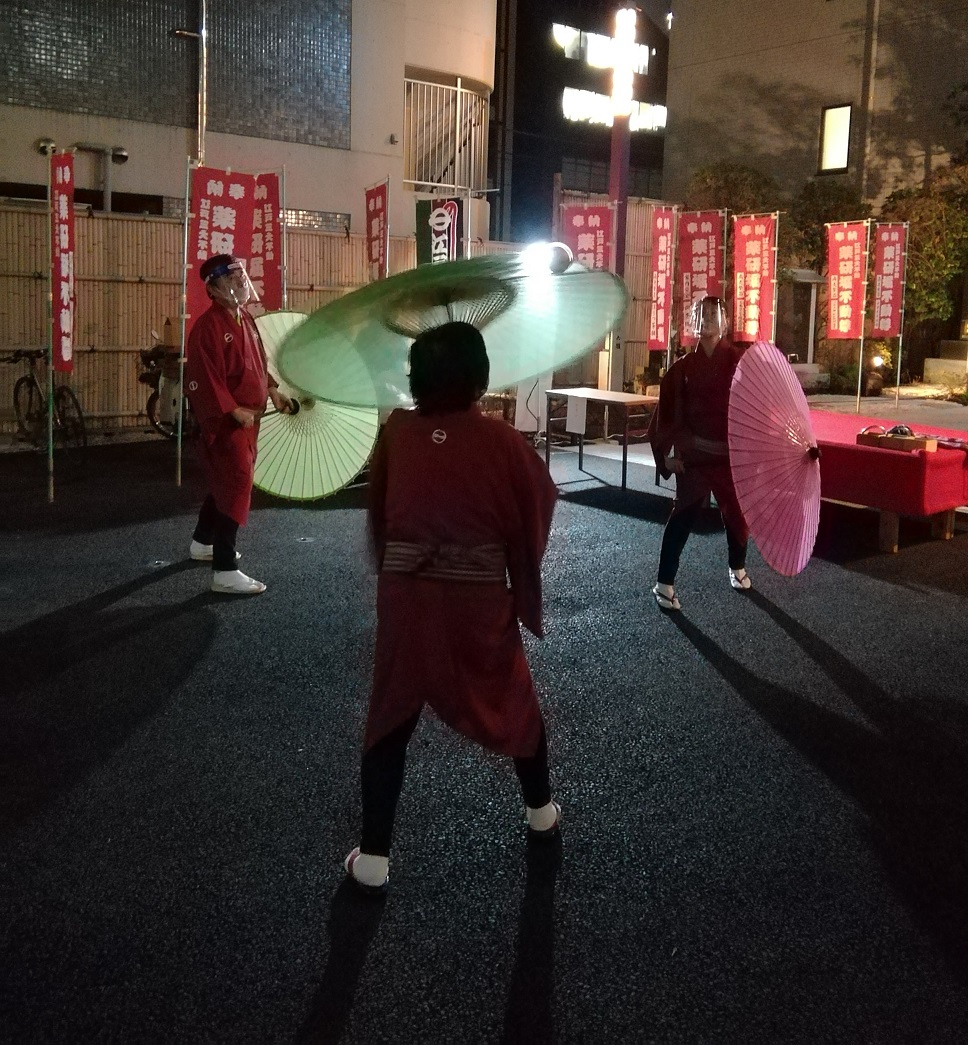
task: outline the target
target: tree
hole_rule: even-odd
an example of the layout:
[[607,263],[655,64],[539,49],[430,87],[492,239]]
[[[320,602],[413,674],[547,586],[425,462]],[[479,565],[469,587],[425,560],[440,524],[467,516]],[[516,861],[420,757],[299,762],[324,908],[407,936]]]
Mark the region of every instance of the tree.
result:
[[968,268],[968,162],[939,169],[921,189],[897,191],[886,200],[881,216],[883,220],[910,223],[908,247],[905,309],[909,321],[915,324],[930,320],[947,321],[954,311],[954,300],[951,292],[953,279]]
[[780,268],[807,267],[822,272],[826,256],[825,222],[860,220],[870,216],[870,209],[853,186],[840,179],[817,179],[809,181],[787,206],[774,179],[753,168],[735,163],[722,162],[706,166],[694,172],[687,188],[684,207],[689,210],[726,209],[735,214],[783,211],[779,224],[778,260]]
[[788,238],[781,254],[790,259],[798,266],[823,272],[826,266],[827,250],[825,223],[864,220],[871,215],[871,207],[862,200],[854,185],[839,179],[824,178],[808,181],[791,203],[787,222]]
[[778,209],[781,198],[779,187],[774,179],[753,168],[738,163],[720,162],[697,169],[689,181],[685,195],[684,206],[686,210],[705,210],[728,209],[734,213],[743,214],[768,212]]
[[[953,89],[948,95],[942,106],[957,129],[968,134],[968,82]],[[961,148],[952,158],[955,164],[960,164],[968,162],[968,136],[967,136]]]

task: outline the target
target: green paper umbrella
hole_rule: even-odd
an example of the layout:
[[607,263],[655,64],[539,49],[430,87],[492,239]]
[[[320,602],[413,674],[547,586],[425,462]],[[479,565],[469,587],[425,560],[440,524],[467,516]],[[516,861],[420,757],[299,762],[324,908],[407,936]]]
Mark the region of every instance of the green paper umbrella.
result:
[[287,335],[279,350],[279,366],[286,380],[327,400],[357,406],[409,406],[408,357],[410,343],[420,333],[453,319],[472,323],[483,331],[490,361],[490,387],[503,388],[567,365],[596,345],[622,319],[629,298],[623,282],[611,273],[590,270],[564,259],[565,270],[555,272],[541,256],[527,251],[520,254],[497,255],[423,266],[364,287],[315,311],[307,321]]
[[[274,495],[296,500],[314,500],[336,492],[354,479],[369,459],[378,433],[379,413],[374,407],[347,406],[325,401],[280,378],[280,391],[298,404],[298,410],[291,414],[277,413],[270,407],[260,422],[254,483],[257,488]],[[278,378],[278,347],[288,333],[300,327],[308,318],[302,313],[276,312],[257,317],[256,322],[266,350],[270,371]]]

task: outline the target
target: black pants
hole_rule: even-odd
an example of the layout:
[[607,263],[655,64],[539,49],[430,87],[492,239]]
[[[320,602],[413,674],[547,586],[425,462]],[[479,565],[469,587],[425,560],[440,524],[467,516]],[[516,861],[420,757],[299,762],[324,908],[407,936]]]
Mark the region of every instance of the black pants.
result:
[[212,568],[216,571],[233,571],[237,569],[236,556],[236,542],[239,526],[237,522],[219,511],[210,493],[201,506],[193,538],[196,542],[213,546]]
[[[407,746],[419,720],[419,712],[372,746],[363,756],[361,768],[362,812],[361,852],[373,855],[389,856],[395,813],[403,781]],[[539,743],[534,756],[513,759],[526,806],[541,808],[551,801],[546,733],[542,720]]]
[[[704,502],[700,500],[681,508],[674,506],[664,531],[661,547],[657,579],[660,584],[673,585],[679,566],[682,551],[704,507]],[[747,543],[739,541],[724,519],[726,531],[729,567],[735,571],[745,568]]]

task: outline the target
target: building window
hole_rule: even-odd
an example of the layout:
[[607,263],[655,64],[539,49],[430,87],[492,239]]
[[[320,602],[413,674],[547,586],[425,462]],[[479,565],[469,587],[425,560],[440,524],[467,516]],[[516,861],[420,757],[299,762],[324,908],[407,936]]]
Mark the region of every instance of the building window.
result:
[[462,87],[460,78],[455,86],[409,79],[405,82],[404,146],[404,185],[418,192],[448,191],[483,192],[487,187],[487,140],[489,113],[488,101],[485,95]]
[[661,199],[662,170],[655,168],[630,168],[628,191],[630,196],[635,197],[657,200]]
[[283,214],[283,222],[287,228],[296,229],[302,229],[335,233],[349,233],[351,214],[342,212],[334,212],[298,209],[284,209]]
[[848,170],[848,163],[851,111],[851,105],[839,105],[824,108],[822,112],[819,172],[824,173],[840,173]]
[[[575,192],[584,192],[592,194],[605,194],[610,191],[609,174],[609,164],[605,162],[573,157],[563,157],[561,163],[561,175],[562,189]],[[661,199],[661,169],[636,168],[631,167],[628,174],[628,195],[632,197],[655,199]]]
[[609,186],[609,172],[608,163],[573,157],[563,157],[561,162],[562,188],[568,190],[592,193],[607,193]]
[[[343,212],[333,212],[286,208],[282,213],[284,225],[290,229],[300,229],[344,234],[349,232],[351,215]],[[162,212],[164,216],[184,221],[185,211],[185,202],[183,197],[162,197]]]

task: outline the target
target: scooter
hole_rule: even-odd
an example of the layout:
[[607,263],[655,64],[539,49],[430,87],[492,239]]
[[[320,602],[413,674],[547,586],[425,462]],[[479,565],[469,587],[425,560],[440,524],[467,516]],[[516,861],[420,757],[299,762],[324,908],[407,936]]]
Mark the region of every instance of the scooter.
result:
[[[143,370],[137,380],[151,389],[145,409],[153,428],[161,435],[169,439],[177,438],[177,424],[180,376],[180,366],[177,346],[173,347],[162,342],[155,330],[150,332],[155,343],[150,349],[140,349],[139,354]],[[193,437],[196,427],[191,414],[187,397],[182,397],[183,407],[183,437]]]

